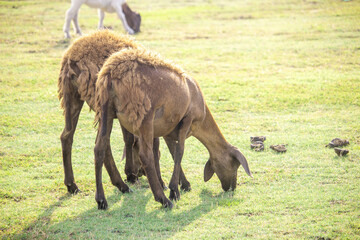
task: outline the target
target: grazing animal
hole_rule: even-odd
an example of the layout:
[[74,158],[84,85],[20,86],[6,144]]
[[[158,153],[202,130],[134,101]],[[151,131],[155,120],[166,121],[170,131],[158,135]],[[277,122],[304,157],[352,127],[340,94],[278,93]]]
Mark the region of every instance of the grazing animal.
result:
[[[78,120],[84,101],[86,101],[92,111],[95,109],[95,85],[98,73],[106,60],[111,54],[125,48],[142,48],[142,46],[135,42],[127,36],[118,34],[108,30],[101,30],[78,39],[68,48],[63,57],[58,82],[58,91],[65,117],[65,127],[61,135],[62,150],[64,170],[65,176],[64,183],[70,193],[75,193],[79,191],[74,179],[71,157],[73,138],[76,128]],[[138,146],[137,142],[133,135],[124,128],[122,129],[125,146],[124,151],[126,155],[125,171],[128,182],[134,183],[142,171],[137,152]],[[154,155],[156,170],[161,184],[165,189],[165,185],[161,177],[159,162],[159,138],[154,138]],[[180,177],[181,188],[186,191],[190,190],[190,185],[181,168]],[[120,186],[122,191],[127,191],[127,187],[119,183],[123,180],[114,179],[116,186]],[[112,159],[111,151],[110,156]]]
[[[61,105],[64,110],[65,120],[65,127],[61,135],[63,161],[65,176],[64,182],[70,193],[77,193],[79,190],[74,180],[71,157],[73,138],[76,128],[78,120],[84,101],[88,104],[91,110],[95,110],[95,85],[98,73],[107,58],[113,53],[125,48],[139,48],[143,47],[124,35],[117,34],[108,30],[101,30],[80,38],[75,41],[68,49],[63,56],[58,82],[58,88],[59,100],[61,100]],[[137,163],[139,161],[134,161],[132,156],[133,150],[134,136],[122,127],[124,142],[125,140],[126,157],[125,172],[130,182],[136,181],[139,167]],[[155,138],[154,145],[155,163],[158,162],[158,145],[159,140]],[[114,179],[123,192],[128,190],[127,186]],[[110,151],[109,157],[113,158]],[[164,186],[159,173],[160,180]],[[160,171],[158,166],[156,167]]]
[[[172,203],[165,195],[154,168],[153,139],[162,136],[176,149],[173,154],[175,163],[171,180],[169,186],[170,190],[170,200],[179,200],[180,195],[178,187],[181,162],[184,151],[185,139],[190,136],[196,137],[209,150],[210,158],[205,165],[204,174],[204,180],[207,181],[216,173],[220,180],[223,190],[234,190],[236,186],[238,166],[242,165],[248,175],[252,176],[246,159],[240,151],[225,140],[204,100],[203,95],[197,82],[185,74],[181,68],[144,49],[125,49],[112,55],[105,63],[100,71],[96,85],[96,118],[99,122],[98,134],[94,150],[95,156],[96,188],[95,198],[99,209],[104,209],[108,207],[102,184],[102,164],[109,165],[111,161],[109,157],[111,131],[114,118],[118,118],[122,126],[137,137],[139,141],[139,156],[155,199],[165,207],[172,208]],[[117,171],[107,171],[111,174],[116,174],[115,178],[121,178]]]
[[82,4],[86,4],[90,7],[98,9],[99,16],[99,20],[98,29],[104,29],[103,20],[105,16],[105,12],[111,13],[116,12],[118,16],[122,22],[125,29],[129,34],[134,34],[140,31],[141,18],[140,14],[132,11],[127,4],[125,0],[71,0],[71,7],[67,10],[65,19],[65,23],[63,29],[65,38],[70,38],[69,28],[71,20],[73,21],[74,27],[76,34],[81,35],[81,30],[78,21],[78,16],[79,10]]

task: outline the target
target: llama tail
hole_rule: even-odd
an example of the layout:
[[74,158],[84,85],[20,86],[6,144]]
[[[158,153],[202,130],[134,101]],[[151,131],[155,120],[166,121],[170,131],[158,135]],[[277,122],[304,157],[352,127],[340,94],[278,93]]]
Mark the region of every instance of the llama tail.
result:
[[[103,128],[105,123],[106,126],[106,121],[103,117],[107,115],[107,111],[109,99],[109,93],[111,86],[111,80],[110,80],[108,75],[99,75],[99,77],[96,83],[96,87],[95,96],[96,100],[95,101],[95,108],[96,114],[94,122],[95,127],[100,121],[100,119],[103,119],[102,123],[100,127]],[[106,115],[104,115],[104,112],[106,112]]]
[[61,66],[61,68],[58,80],[58,99],[59,99],[61,103],[61,107],[64,109],[63,113],[65,116],[66,121],[68,124],[67,123],[67,128],[71,129],[72,128],[71,123],[71,117],[70,112],[66,110],[71,108],[70,107],[70,98],[71,78],[75,73],[71,68],[70,65],[69,61],[67,59],[63,59]]
[[62,63],[61,68],[58,79],[58,99],[59,99],[61,103],[61,107],[64,109],[65,104],[64,101],[64,84],[67,80],[67,73],[69,70],[69,68],[67,64],[67,61],[63,60]]

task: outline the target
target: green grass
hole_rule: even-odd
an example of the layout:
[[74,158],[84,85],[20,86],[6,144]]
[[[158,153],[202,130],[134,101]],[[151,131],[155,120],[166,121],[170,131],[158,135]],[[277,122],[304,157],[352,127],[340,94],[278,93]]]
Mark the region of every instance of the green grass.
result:
[[[104,173],[104,187],[109,206],[108,211],[98,211],[95,199],[95,179],[93,159],[95,132],[92,126],[94,114],[85,107],[81,115],[73,146],[73,164],[76,182],[83,192],[73,196],[67,193],[63,180],[60,134],[65,124],[57,97],[57,80],[61,57],[70,42],[63,39],[62,29],[65,12],[71,1],[20,0],[0,2],[0,238],[13,239],[360,239],[360,1],[323,0],[303,1],[288,0],[224,1],[202,0],[191,1],[165,0],[151,1],[129,0],[129,5],[142,14],[141,32],[134,37],[147,47],[178,63],[199,82],[211,111],[227,140],[240,149],[248,159],[254,178],[248,178],[241,167],[239,171],[238,186],[235,192],[223,192],[216,176],[207,183],[203,183],[203,168],[208,157],[206,149],[194,138],[187,139],[182,167],[192,185],[192,192],[184,193],[171,211],[165,210],[154,200],[145,177],[132,187],[134,193],[122,195],[111,183],[108,176]],[[96,10],[83,6],[80,12],[79,21],[84,34],[94,30],[98,22]],[[350,141],[348,157],[340,157],[324,146],[334,137],[346,138]],[[120,127],[116,125],[111,138],[114,156],[123,176],[124,162],[120,162],[123,145]],[[169,152],[161,140],[161,169],[164,181],[169,182],[173,165]],[[251,151],[249,138],[255,135],[267,135],[265,152]],[[114,14],[107,14],[104,25],[113,27],[115,31],[125,32]],[[288,151],[284,154],[278,154],[269,149],[270,144],[288,143]]]

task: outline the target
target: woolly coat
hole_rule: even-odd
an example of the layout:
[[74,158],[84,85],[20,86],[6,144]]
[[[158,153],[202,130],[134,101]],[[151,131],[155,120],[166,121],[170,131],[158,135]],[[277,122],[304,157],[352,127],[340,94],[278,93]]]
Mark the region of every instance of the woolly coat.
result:
[[106,60],[110,55],[125,48],[142,48],[142,46],[137,43],[132,39],[124,35],[118,34],[108,30],[100,30],[86,36],[81,37],[75,41],[67,50],[64,55],[61,64],[61,68],[58,80],[58,95],[63,110],[65,106],[65,93],[79,96],[81,100],[86,101],[90,108],[93,110],[95,109],[95,85],[98,73]]
[[[200,101],[204,104],[202,95],[199,87],[196,82],[187,75],[182,68],[169,61],[165,60],[156,53],[143,49],[137,49],[125,49],[112,55],[106,62],[100,72],[96,85],[96,120],[99,120],[101,108],[108,100],[117,101],[112,103],[117,112],[120,112],[127,116],[127,122],[132,124],[130,131],[134,132],[139,128],[145,116],[149,111],[154,103],[153,98],[164,99],[160,101],[178,101],[173,107],[180,109],[186,110],[192,100],[189,85],[199,94]],[[186,113],[178,113],[180,118]],[[155,95],[162,95],[158,97],[152,97]],[[205,111],[203,105],[201,111]],[[176,104],[182,105],[177,108]],[[170,96],[166,99],[166,95]]]

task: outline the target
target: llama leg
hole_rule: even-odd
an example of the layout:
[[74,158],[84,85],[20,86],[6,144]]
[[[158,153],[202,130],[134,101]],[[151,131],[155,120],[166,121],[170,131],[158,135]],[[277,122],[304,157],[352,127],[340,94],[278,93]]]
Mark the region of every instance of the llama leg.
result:
[[132,145],[132,161],[133,167],[132,165],[133,170],[132,170],[134,174],[135,174],[137,178],[142,176],[145,175],[146,175],[143,168],[142,169],[141,162],[139,154],[139,138],[134,136],[134,141]]
[[[132,172],[136,174],[136,179],[144,174],[144,170],[145,169],[141,168],[139,154],[139,140],[135,139],[132,149],[133,163],[132,161],[133,166],[132,167]],[[161,185],[164,190],[166,189],[166,186],[161,177],[160,166],[159,160],[160,160],[159,142],[159,138],[154,138],[153,145],[153,151],[155,167],[157,174],[158,177]]]
[[[110,143],[107,147],[106,155],[105,158],[107,159],[104,163],[110,177],[112,184],[118,188],[122,193],[131,192],[130,188],[124,183],[118,170],[115,163],[112,155]],[[112,125],[108,125],[109,127]]]
[[115,2],[115,5],[114,3],[113,7],[117,13],[118,16],[122,22],[123,25],[125,29],[128,33],[132,35],[133,34],[135,34],[134,30],[131,28],[130,27],[127,22],[125,16],[124,12],[123,14],[122,6],[117,3],[119,2]]
[[78,21],[78,13],[77,11],[73,19],[74,29],[76,33],[76,34],[81,36],[82,34]]
[[[121,127],[122,129],[123,137],[125,145],[126,160],[125,165],[125,173],[127,176],[127,181],[131,183],[135,183],[138,179],[138,175],[139,167],[134,163],[135,159],[133,159],[133,146],[135,139],[134,140],[134,135],[129,132],[123,127]],[[135,160],[139,161],[138,159]]]
[[149,182],[149,184],[153,193],[155,200],[161,203],[165,207],[172,208],[173,205],[170,200],[167,199],[165,195],[156,172],[154,161],[153,146],[153,114],[148,114],[146,118],[143,120],[142,124],[139,129],[139,154],[142,165],[144,169]]
[[172,200],[179,200],[180,198],[180,193],[178,188],[180,171],[181,165],[181,161],[183,156],[184,150],[185,141],[191,125],[192,121],[192,119],[188,117],[186,117],[179,123],[178,127],[180,127],[174,131],[177,131],[178,140],[175,144],[174,161],[175,161],[173,173],[169,186],[170,190],[170,194],[169,198]]
[[[179,176],[179,184],[181,185],[181,189],[184,191],[189,191],[191,190],[191,186],[189,181],[186,179],[185,175],[181,166],[180,165]],[[169,138],[164,138],[165,141],[172,156],[174,163],[175,161],[175,155],[176,141],[173,140]]]
[[104,16],[105,18],[105,13],[102,9],[98,9],[99,21],[98,25],[98,29],[102,29],[104,28],[103,24]]
[[159,147],[160,141],[159,143],[159,138],[154,138],[153,143],[153,151],[155,167],[161,186],[162,184],[163,189],[166,189],[166,187],[162,179],[160,169],[160,154]]
[[77,193],[79,190],[76,184],[75,184],[71,158],[73,138],[76,128],[80,113],[84,102],[77,98],[76,95],[70,93],[66,93],[64,97],[65,105],[64,103],[65,111],[65,127],[60,137],[62,145],[62,151],[64,171],[65,176],[64,183],[67,187],[69,193]]
[[75,19],[74,18],[77,14],[82,3],[79,1],[72,1],[71,6],[67,11],[65,17],[65,21],[64,25],[63,30],[65,37],[66,38],[70,38],[70,34],[69,31],[71,20]]
[[103,210],[107,209],[108,205],[105,196],[102,183],[102,168],[105,158],[107,144],[109,144],[106,140],[104,136],[100,136],[100,128],[99,126],[98,134],[95,147],[94,149],[95,159],[95,165],[96,185],[96,190],[95,199],[98,204],[98,209],[103,209]]
[[110,145],[110,136],[113,120],[113,116],[108,116],[108,101],[101,108],[101,117],[99,123],[98,131],[96,139],[96,142],[94,150],[95,160],[95,166],[96,186],[96,190],[95,199],[98,204],[98,209],[103,209],[103,210],[107,209],[108,205],[105,196],[102,183],[102,167],[105,161],[105,165],[108,165],[107,152]]
[[184,149],[184,144],[182,144],[178,141],[173,141],[173,153],[174,167],[172,177],[169,184],[170,194],[169,198],[172,200],[179,200],[180,198],[180,193],[178,187],[179,182],[180,184],[180,180],[179,177],[180,173],[181,161],[179,164],[179,159],[181,160],[183,155]]
[[98,132],[98,136],[96,139],[96,144],[94,149],[95,157],[95,170],[96,184],[96,188],[95,199],[98,204],[98,209],[107,209],[108,206],[105,198],[104,189],[102,185],[102,166],[104,162],[105,155],[106,149],[105,150],[106,146],[105,139],[104,141],[103,137],[99,137],[99,130]]

